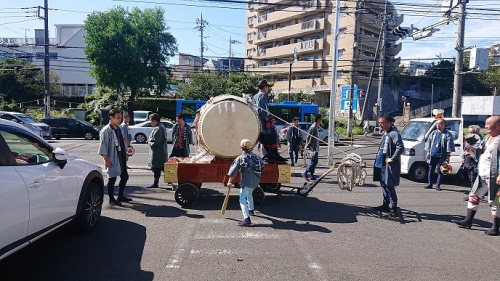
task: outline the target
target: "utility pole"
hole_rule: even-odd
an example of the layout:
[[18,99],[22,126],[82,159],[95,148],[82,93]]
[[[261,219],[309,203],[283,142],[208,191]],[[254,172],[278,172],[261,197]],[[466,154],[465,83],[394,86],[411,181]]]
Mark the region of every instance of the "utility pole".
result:
[[231,70],[231,65],[232,49],[232,44],[237,44],[241,43],[240,41],[236,40],[232,40],[230,35],[229,46],[229,53],[228,70],[230,74]]
[[203,72],[203,63],[204,65],[203,58],[204,47],[203,38],[204,40],[203,31],[206,25],[208,25],[208,22],[204,20],[203,19],[202,12],[201,15],[201,19],[197,19],[196,21],[197,25],[196,29],[200,31],[201,33],[200,52],[201,50],[201,69]]
[[48,0],[44,0],[44,37],[45,35],[44,44],[44,74],[45,82],[44,105],[44,109],[45,117],[50,117],[50,92],[49,94],[50,86],[49,73],[50,69],[49,56],[49,42],[48,19]]
[[353,114],[353,110],[354,88],[355,68],[355,64],[357,60],[357,43],[358,45],[357,38],[357,24],[358,20],[357,18],[357,14],[359,7],[359,2],[356,0],[356,3],[354,15],[355,22],[354,23],[354,32],[353,37],[354,35],[353,44],[353,52],[351,72],[350,94],[349,97],[349,109],[348,116],[347,131],[347,135],[348,137],[352,137],[352,130]]
[[382,31],[382,41],[383,43],[380,49],[379,62],[379,83],[378,87],[377,108],[377,117],[376,121],[377,129],[378,127],[378,121],[381,115],[382,109],[382,99],[383,85],[384,71],[385,63],[386,43],[386,39],[387,17],[387,1],[383,1],[385,2],[384,7],[383,28],[382,26],[383,33]]
[[433,109],[434,97],[434,86],[435,85],[431,84],[431,113]]
[[460,7],[459,18],[458,31],[456,51],[456,56],[454,78],[454,85],[452,107],[452,117],[461,117],[461,109],[462,89],[463,61],[464,39],[466,12],[466,4],[469,0],[460,0]]
[[340,0],[336,0],[335,9],[335,21],[333,37],[332,56],[332,71],[331,84],[330,97],[329,120],[329,127],[328,150],[328,165],[331,166],[333,165],[333,156],[335,145],[334,139],[335,129],[335,123],[334,119],[335,113],[335,100],[337,85],[337,71],[338,49],[338,37],[339,29],[340,7]]

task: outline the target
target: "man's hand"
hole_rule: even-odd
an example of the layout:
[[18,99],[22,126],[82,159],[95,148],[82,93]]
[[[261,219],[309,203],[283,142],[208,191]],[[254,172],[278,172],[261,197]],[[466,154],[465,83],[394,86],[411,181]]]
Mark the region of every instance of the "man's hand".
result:
[[426,157],[428,158],[426,159],[430,159],[430,153],[427,153]]
[[234,187],[234,184],[230,182],[227,183],[227,188],[229,189]]
[[392,158],[386,158],[385,162],[388,164],[391,164],[393,162]]
[[[500,175],[498,175],[496,179],[496,184],[499,185],[500,185]],[[500,194],[500,191],[499,192]],[[497,194],[498,196],[498,193]]]
[[104,159],[104,163],[105,167],[112,167],[112,163],[109,159],[108,157],[108,159]]

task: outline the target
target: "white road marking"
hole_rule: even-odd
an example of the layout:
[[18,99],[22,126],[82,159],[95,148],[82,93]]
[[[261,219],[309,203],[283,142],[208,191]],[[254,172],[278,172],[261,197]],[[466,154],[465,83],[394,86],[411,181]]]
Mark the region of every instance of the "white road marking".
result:
[[195,227],[195,220],[189,220],[189,222],[186,226],[184,230],[179,234],[176,242],[177,248],[174,252],[169,258],[165,268],[177,269],[180,268],[180,265],[187,247],[190,242],[190,237],[191,237]]
[[263,232],[257,231],[245,231],[243,232],[228,233],[226,232],[206,232],[198,234],[195,234],[194,239],[238,239],[243,238],[264,239],[276,239],[280,238],[280,235],[274,234],[267,234]]

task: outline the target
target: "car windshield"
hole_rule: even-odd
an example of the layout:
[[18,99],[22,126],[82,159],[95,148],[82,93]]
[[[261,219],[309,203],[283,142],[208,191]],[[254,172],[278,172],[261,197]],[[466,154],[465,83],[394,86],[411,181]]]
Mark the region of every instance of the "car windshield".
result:
[[403,140],[412,141],[420,141],[425,137],[425,133],[426,133],[433,122],[427,121],[410,121],[406,126],[401,133],[401,136]]
[[23,114],[18,114],[20,115],[14,115],[18,118],[25,123],[36,123],[36,121],[32,119],[28,116]]
[[96,126],[86,121],[82,120],[77,120],[77,122],[79,122],[85,125],[93,127]]
[[146,112],[144,113],[140,113],[134,112],[134,119],[146,119],[148,118],[148,114]]

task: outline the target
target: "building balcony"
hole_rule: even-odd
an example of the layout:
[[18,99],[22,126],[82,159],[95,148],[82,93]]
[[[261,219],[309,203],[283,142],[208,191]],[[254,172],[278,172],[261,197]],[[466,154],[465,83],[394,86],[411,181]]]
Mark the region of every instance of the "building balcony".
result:
[[375,30],[380,30],[380,29],[382,25],[382,20],[376,16],[372,14],[363,14],[360,16],[362,16],[360,21],[361,25],[361,27],[365,27],[367,26],[372,28]]
[[389,46],[386,50],[386,54],[390,56],[395,57],[402,49],[402,44],[400,43],[394,46],[390,47]]
[[358,44],[366,46],[374,49],[374,51],[377,47],[377,45],[379,38],[377,38],[377,37],[365,34],[359,34],[357,38],[358,40]]
[[265,43],[292,37],[299,37],[316,32],[319,30],[324,30],[325,26],[325,19],[321,19],[319,20],[312,20],[305,22],[292,25],[282,28],[258,33],[257,38],[257,44],[261,43]]
[[261,49],[257,50],[257,54],[253,57],[256,59],[267,59],[279,57],[288,57],[292,56],[295,48],[297,49],[297,53],[299,57],[304,54],[318,51],[323,49],[324,39],[314,39],[312,40],[304,41],[292,44],[271,48],[265,49]]
[[268,9],[272,7],[277,6],[277,4],[289,4],[290,2],[290,0],[260,0],[253,2],[255,3],[254,8],[256,10],[263,10]]
[[[263,66],[261,66],[252,71],[262,72],[266,75],[288,75],[290,68],[290,62]],[[310,61],[297,61],[292,64],[292,73],[315,71],[321,70],[323,67],[323,61],[312,60]]]
[[280,22],[284,22],[288,21],[293,18],[301,18],[325,9],[325,4],[322,5],[320,1],[315,0],[313,1],[307,1],[304,5],[300,6],[287,7],[282,10],[276,11],[267,14],[259,15],[257,18],[257,22],[253,25],[258,28]]
[[[292,80],[291,83],[291,87],[292,89],[296,89],[309,88],[322,85],[325,85],[324,80],[323,78],[310,78],[306,79],[300,79]],[[276,81],[273,86],[273,90],[288,89],[289,83],[288,81]]]

